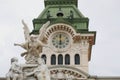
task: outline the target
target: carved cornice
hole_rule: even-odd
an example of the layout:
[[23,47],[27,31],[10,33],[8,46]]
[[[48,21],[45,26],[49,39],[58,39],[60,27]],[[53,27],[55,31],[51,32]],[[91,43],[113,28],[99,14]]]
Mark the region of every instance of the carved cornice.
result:
[[83,36],[79,34],[80,35],[75,35],[73,38],[73,42],[76,43],[82,42],[80,41],[83,40],[87,40],[90,45],[93,45],[94,43],[94,36],[88,36],[90,35],[86,36]]
[[79,69],[73,67],[67,66],[62,66],[58,65],[60,66],[55,66],[49,67],[49,68],[51,75],[56,75],[56,79],[57,78],[57,74],[61,75],[59,74],[64,75],[65,75],[65,76],[61,76],[61,78],[66,78],[66,74],[67,75],[71,75],[74,79],[86,79],[89,75],[90,77],[90,75],[86,73]]

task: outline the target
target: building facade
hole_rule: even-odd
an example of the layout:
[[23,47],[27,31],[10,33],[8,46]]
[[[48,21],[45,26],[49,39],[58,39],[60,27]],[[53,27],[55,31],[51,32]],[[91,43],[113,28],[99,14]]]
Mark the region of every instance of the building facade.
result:
[[73,77],[73,79],[87,79],[88,75],[89,77],[88,70],[88,62],[89,62],[91,57],[91,53],[92,45],[96,44],[95,43],[95,39],[96,33],[95,31],[89,31],[88,23],[89,25],[89,19],[86,17],[78,10],[77,5],[78,0],[45,0],[45,8],[43,12],[37,18],[33,20],[34,28],[34,29],[31,34],[38,34],[38,32],[42,24],[43,24],[47,21],[50,21],[51,24],[49,26],[46,31],[46,35],[43,41],[48,44],[49,47],[50,45],[50,48],[43,48],[43,50],[41,56],[43,58],[44,58],[46,63],[49,67],[51,74],[52,78],[59,79],[64,79],[67,77]]
[[52,79],[61,79],[59,80],[66,79],[70,79],[89,80],[119,80],[120,78],[114,77],[105,77],[91,76],[88,71],[88,66],[89,68],[88,62],[90,61],[91,57],[92,46],[95,44],[96,32],[97,31],[89,31],[89,19],[82,14],[78,9],[77,6],[78,0],[44,0],[45,8],[41,14],[37,18],[33,20],[34,28],[34,29],[31,34],[38,34],[38,32],[42,25],[43,24],[47,21],[51,21],[49,22],[51,23],[47,29],[46,34],[46,36],[43,41],[48,44],[49,47],[50,45],[50,48],[44,48],[42,53],[41,56],[41,57],[45,59],[46,63],[49,67]]
[[[33,20],[33,24],[34,28],[31,34],[35,34],[38,35],[39,31],[39,30],[45,22],[50,21],[50,24],[45,33],[46,34],[42,41],[47,44],[48,44],[49,47],[44,47],[41,54],[40,55],[45,61],[46,64],[49,68],[52,80],[94,80],[120,80],[120,77],[105,77],[93,76],[89,74],[88,69],[89,66],[88,63],[91,59],[92,46],[95,45],[96,33],[96,31],[89,31],[89,19],[82,14],[78,9],[77,6],[78,0],[44,0],[45,8],[39,16]],[[0,80],[4,80],[4,78],[1,78]]]

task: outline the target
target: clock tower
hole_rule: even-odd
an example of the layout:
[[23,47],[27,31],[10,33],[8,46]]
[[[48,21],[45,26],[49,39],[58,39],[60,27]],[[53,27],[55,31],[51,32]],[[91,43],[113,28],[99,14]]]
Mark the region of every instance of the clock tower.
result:
[[31,34],[35,34],[38,35],[39,31],[39,30],[45,22],[50,21],[50,24],[45,33],[46,34],[43,39],[43,42],[49,44],[47,45],[51,48],[44,47],[40,56],[45,59],[45,62],[46,64],[49,68],[52,80],[53,79],[61,79],[59,80],[66,79],[87,79],[89,75],[88,68],[88,63],[91,59],[92,46],[95,44],[96,31],[89,31],[89,19],[82,14],[78,9],[77,6],[78,0],[44,0],[45,8],[39,16],[33,20],[33,24],[34,28]]

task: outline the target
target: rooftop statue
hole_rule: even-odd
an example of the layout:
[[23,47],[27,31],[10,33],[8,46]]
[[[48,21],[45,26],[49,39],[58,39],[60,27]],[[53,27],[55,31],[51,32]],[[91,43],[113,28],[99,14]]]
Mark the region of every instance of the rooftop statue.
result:
[[24,64],[22,65],[18,64],[18,59],[15,57],[11,59],[11,65],[10,69],[6,75],[6,79],[9,80],[30,80],[28,79],[32,80],[30,79],[37,80],[50,80],[50,72],[47,66],[48,65],[45,65],[44,59],[43,59],[39,57],[38,59],[37,57],[37,63],[35,64]]
[[16,46],[20,46],[26,50],[26,52],[22,53],[21,56],[25,56],[26,63],[32,63],[30,64],[35,63],[36,63],[38,58],[39,58],[39,55],[42,51],[42,47],[48,47],[46,43],[45,45],[42,41],[45,34],[45,32],[47,28],[50,23],[50,21],[49,21],[44,24],[43,25],[40,29],[39,31],[39,35],[30,35],[30,32],[28,27],[24,21],[22,19],[22,24],[24,25],[23,30],[24,28],[24,32],[25,42],[21,44],[15,44],[17,43],[13,44]]
[[37,78],[37,80],[50,80],[50,73],[47,66],[45,64],[44,59],[40,58],[38,58],[38,65],[33,71],[26,74],[26,76],[28,76],[35,75],[33,76]]
[[15,57],[11,59],[11,66],[8,73],[6,75],[6,79],[8,80],[12,80],[10,79],[15,80],[23,80],[23,77],[22,68],[18,63],[18,59]]

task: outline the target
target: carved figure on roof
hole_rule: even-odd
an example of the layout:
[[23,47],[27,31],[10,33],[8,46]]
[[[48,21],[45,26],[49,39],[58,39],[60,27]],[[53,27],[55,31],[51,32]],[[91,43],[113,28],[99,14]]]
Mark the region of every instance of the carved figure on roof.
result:
[[24,25],[23,30],[24,28],[24,32],[25,42],[21,44],[15,44],[17,43],[13,44],[16,46],[20,46],[26,50],[26,52],[24,52],[20,55],[23,56],[25,56],[26,63],[36,63],[38,58],[39,58],[39,55],[42,51],[42,47],[48,47],[46,43],[45,45],[42,41],[45,34],[45,32],[47,28],[50,23],[50,21],[49,21],[44,24],[43,25],[40,29],[39,31],[39,35],[30,35],[30,32],[28,27],[24,21],[22,19],[22,24]]
[[50,80],[50,73],[47,66],[45,64],[44,59],[40,58],[38,58],[38,65],[33,71],[28,73],[28,74],[25,75],[29,76],[34,75],[37,79],[38,80]]
[[11,59],[11,66],[8,73],[6,75],[6,79],[8,80],[12,80],[10,79],[15,80],[23,80],[23,77],[22,68],[18,63],[18,59],[15,57]]

